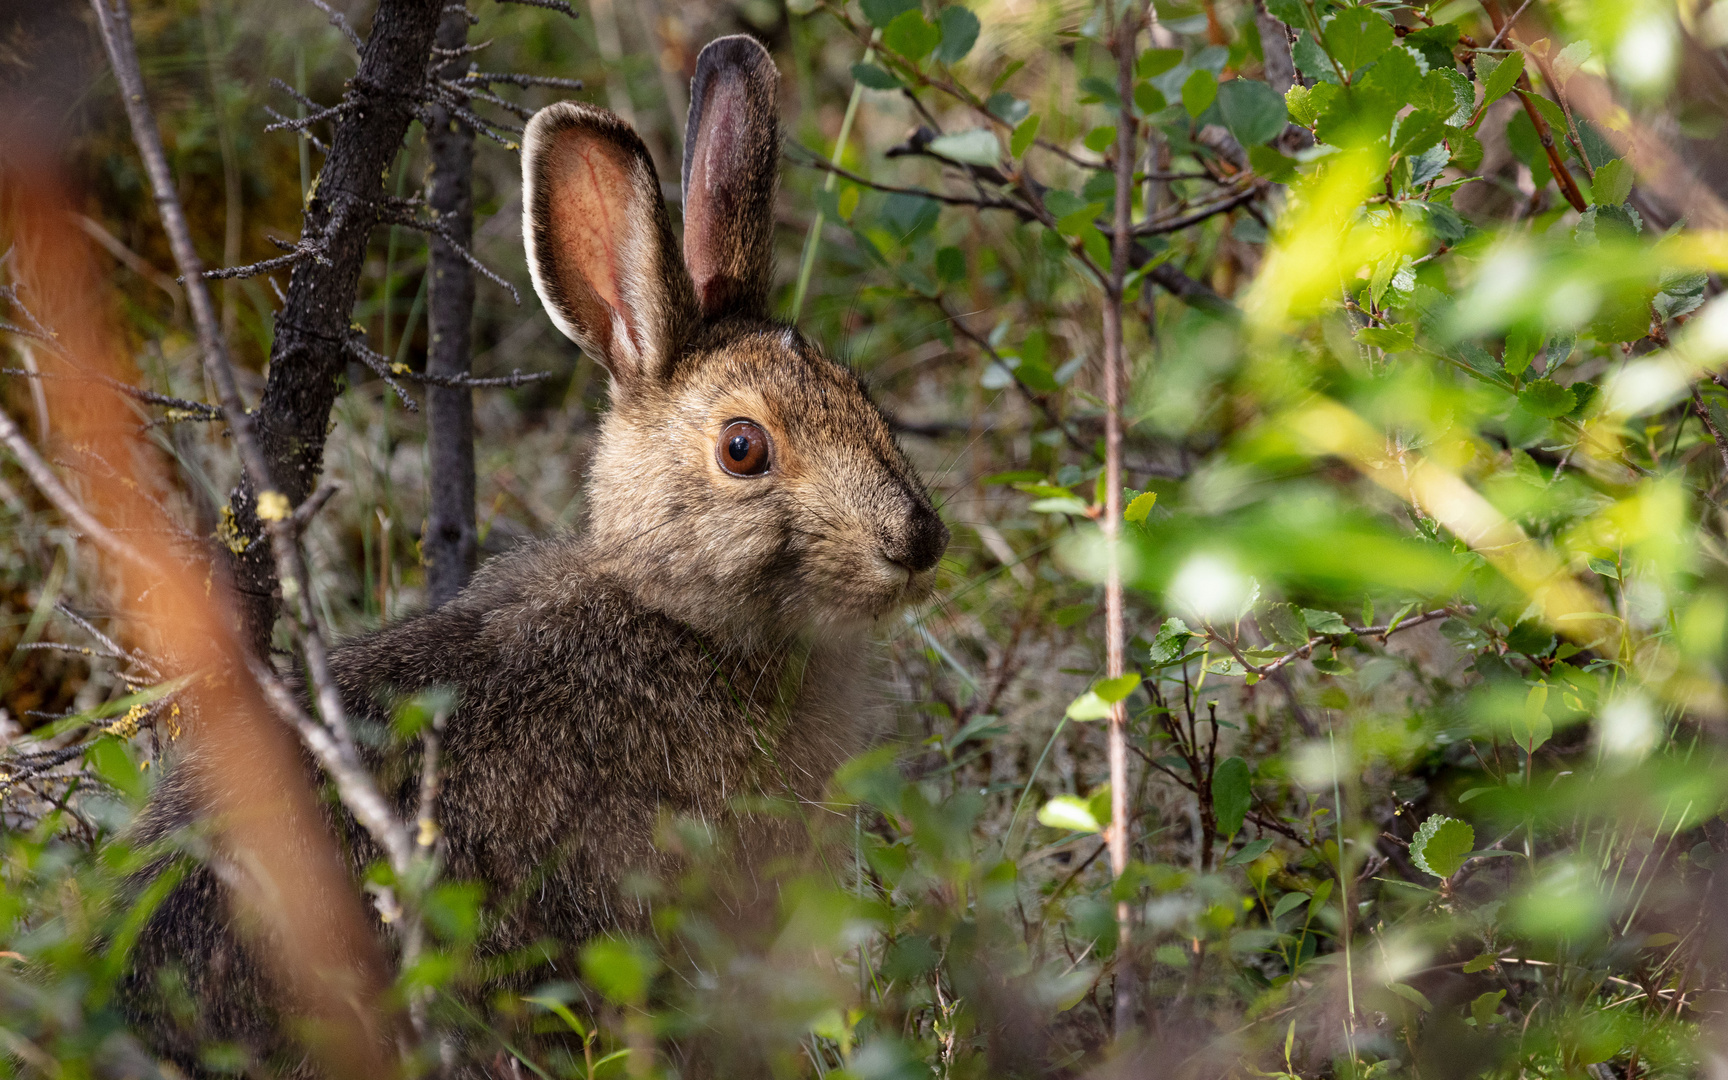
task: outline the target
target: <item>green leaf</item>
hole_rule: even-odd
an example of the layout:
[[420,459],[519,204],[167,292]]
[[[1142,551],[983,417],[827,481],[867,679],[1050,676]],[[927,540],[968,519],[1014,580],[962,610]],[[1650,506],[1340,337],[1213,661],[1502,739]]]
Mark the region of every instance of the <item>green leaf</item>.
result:
[[1182,61],[1184,54],[1181,48],[1150,48],[1141,54],[1136,63],[1135,76],[1140,80],[1152,79],[1173,69]]
[[[1295,160],[1266,145],[1254,145],[1247,148],[1250,166],[1256,174],[1274,183],[1289,183],[1296,177],[1297,172]],[[1252,220],[1247,217],[1241,220]]]
[[1184,108],[1191,118],[1196,118],[1210,107],[1217,96],[1218,88],[1216,77],[1209,70],[1197,69],[1190,74],[1182,85],[1181,97]]
[[1083,140],[1083,144],[1088,149],[1101,154],[1112,145],[1116,138],[1117,130],[1114,125],[1096,127],[1090,131]]
[[1254,862],[1272,848],[1273,840],[1269,836],[1247,843],[1224,862],[1226,866],[1239,866]]
[[1477,956],[1464,964],[1462,971],[1466,974],[1472,974],[1493,968],[1498,958],[1493,954],[1484,953]]
[[1006,92],[999,92],[991,95],[986,104],[987,111],[1002,120],[1011,127],[1020,124],[1030,113],[1030,104]]
[[1431,1002],[1421,992],[1406,984],[1394,982],[1387,984],[1389,989],[1399,996],[1409,1001],[1424,1011],[1431,1011],[1432,1007]]
[[1522,710],[1512,718],[1510,726],[1514,742],[1528,754],[1532,755],[1552,737],[1552,723],[1545,712],[1549,688],[1546,684],[1539,683],[1530,687]]
[[1409,101],[1424,77],[1413,54],[1404,48],[1394,47],[1386,50],[1363,77],[1363,84],[1377,89],[1400,101]]
[[1350,632],[1350,627],[1340,614],[1335,612],[1311,609],[1302,609],[1303,618],[1309,630],[1316,634],[1344,634]]
[[1130,672],[1112,679],[1103,679],[1094,684],[1093,690],[1103,701],[1113,704],[1123,700],[1141,683],[1141,677],[1138,673]]
[[1292,49],[1292,58],[1298,71],[1316,83],[1327,83],[1337,87],[1339,80],[1337,72],[1326,53],[1307,29],[1299,32]]
[[920,5],[919,0],[860,0],[864,15],[871,25],[884,29],[903,13],[917,9]]
[[660,967],[659,959],[646,944],[632,938],[607,937],[593,940],[583,947],[580,958],[582,977],[609,1000],[618,1005],[639,1006],[646,1001],[648,988]]
[[1524,61],[1522,52],[1514,51],[1509,53],[1497,64],[1483,76],[1484,95],[1482,105],[1487,106],[1511,91],[1524,69]]
[[1572,388],[1561,386],[1551,380],[1544,378],[1530,383],[1519,392],[1519,401],[1525,410],[1536,416],[1551,418],[1563,416],[1572,411],[1578,401]]
[[1094,833],[1102,831],[1103,826],[1098,820],[1088,800],[1072,795],[1060,795],[1053,798],[1040,808],[1036,816],[1040,823],[1052,828],[1081,832]]
[[1446,66],[1432,71],[1425,77],[1414,102],[1418,107],[1428,109],[1443,117],[1448,125],[1461,128],[1468,120],[1475,107],[1475,88],[1468,78],[1454,67]]
[[937,276],[945,283],[956,283],[965,280],[967,272],[965,255],[958,247],[946,246],[936,252],[935,261]]
[[1664,320],[1688,314],[1700,307],[1706,298],[1708,275],[1701,271],[1690,272],[1674,270],[1663,273],[1661,287],[1651,303],[1655,311]]
[[1151,662],[1155,664],[1165,664],[1179,658],[1193,635],[1191,630],[1178,618],[1172,617],[1167,619],[1155,636],[1149,650]]
[[556,1015],[580,1037],[586,1039],[589,1035],[591,1029],[573,1014],[566,1004],[552,997],[524,996],[522,1001],[537,1005]]
[[1415,344],[1415,327],[1407,322],[1384,327],[1364,327],[1356,333],[1355,339],[1364,344],[1380,348],[1388,352],[1398,352],[1412,349]]
[[1528,369],[1541,344],[1541,333],[1524,330],[1514,330],[1507,333],[1502,359],[1503,367],[1508,374],[1518,376]]
[[1563,109],[1543,95],[1532,93],[1527,99],[1546,120],[1555,133],[1556,146],[1567,152],[1571,151],[1562,134],[1569,126],[1569,122]]
[[1588,560],[1589,568],[1598,575],[1616,580],[1620,578],[1619,568],[1612,560],[1592,558]]
[[1624,160],[1616,158],[1597,169],[1591,188],[1594,204],[1599,205],[1617,206],[1626,202],[1634,179],[1634,171]]
[[1395,42],[1395,35],[1390,25],[1370,8],[1363,6],[1348,8],[1338,14],[1324,30],[1324,41],[1327,51],[1348,72],[1354,72],[1380,57]]
[[885,48],[915,62],[921,60],[941,42],[941,32],[927,21],[919,10],[915,8],[899,15],[883,30],[882,43]]
[[1102,104],[1112,111],[1118,111],[1122,104],[1115,86],[1101,77],[1089,76],[1079,80],[1077,87],[1085,93],[1080,99],[1081,104]]
[[1161,111],[1169,105],[1163,93],[1149,82],[1142,82],[1137,84],[1134,90],[1134,102],[1141,115],[1150,115]]
[[1503,989],[1485,993],[1474,999],[1470,1006],[1471,1017],[1475,1020],[1478,1026],[1485,1026],[1496,1021],[1498,1017],[1498,1009],[1507,992]]
[[1276,643],[1288,649],[1295,649],[1306,645],[1309,636],[1305,622],[1300,611],[1295,605],[1286,603],[1270,603],[1265,606],[1257,616],[1257,621],[1263,634]]
[[[1532,657],[1544,656],[1553,649],[1556,642],[1555,634],[1538,619],[1525,619],[1515,624],[1507,634],[1506,641],[1508,648]],[[1519,451],[1520,455],[1527,460],[1528,456]]]
[[1010,153],[1015,158],[1021,158],[1034,143],[1041,123],[1041,116],[1033,114],[1014,128],[1010,140]]
[[[1274,17],[1291,29],[1300,29],[1306,24],[1307,14],[1301,0],[1266,0],[1266,9]],[[1317,10],[1324,11],[1323,7],[1317,5]]]
[[1399,120],[1396,137],[1392,145],[1393,153],[1417,157],[1436,147],[1446,135],[1447,130],[1444,116],[1428,110],[1417,110]]
[[1319,118],[1320,110],[1310,87],[1295,84],[1285,93],[1285,103],[1287,111],[1294,122],[1302,126],[1312,128]]
[[1157,494],[1153,492],[1145,492],[1132,499],[1124,510],[1123,516],[1125,521],[1132,522],[1144,522],[1157,500]]
[[1102,827],[1106,827],[1110,824],[1112,817],[1112,798],[1110,785],[1106,783],[1097,788],[1087,799],[1087,805],[1093,817]]
[[1035,513],[1057,513],[1075,516],[1085,516],[1089,506],[1081,499],[1071,496],[1039,499],[1033,502],[1028,509]]
[[1431,72],[1438,69],[1455,69],[1456,59],[1454,54],[1460,39],[1460,30],[1456,23],[1441,23],[1436,25],[1414,30],[1405,36],[1402,43],[1405,47],[1413,49],[1424,58]]
[[1290,892],[1283,896],[1273,908],[1271,917],[1274,922],[1284,915],[1308,902],[1311,898],[1310,894],[1303,892]]
[[1452,152],[1452,164],[1465,172],[1472,172],[1481,164],[1484,154],[1484,149],[1478,139],[1473,134],[1465,133],[1451,138]]
[[942,9],[938,24],[940,28],[941,42],[936,54],[939,60],[947,64],[957,63],[969,53],[975,44],[980,30],[980,24],[976,15],[967,8],[956,5]]
[[1227,840],[1239,831],[1251,805],[1252,795],[1249,766],[1242,758],[1233,756],[1217,764],[1212,780],[1212,799],[1218,834]]
[[1105,719],[1109,717],[1111,710],[1111,703],[1105,701],[1096,691],[1089,690],[1072,701],[1065,711],[1066,718],[1078,721],[1089,721]]
[[1264,82],[1239,78],[1218,85],[1216,89],[1216,109],[1223,124],[1243,147],[1250,147],[1270,141],[1284,132],[1289,117],[1284,101],[1279,94]]
[[[1024,493],[1040,498],[1065,498],[1072,497],[1072,493],[1069,489],[1059,485],[1040,482],[1033,482],[1029,483],[1015,482],[1013,486]],[[1032,473],[1028,475],[1038,476]]]
[[1056,224],[1058,232],[1070,236],[1082,236],[1089,230],[1096,232],[1095,222],[1099,214],[1105,209],[1104,202],[1092,202],[1084,204],[1079,209],[1059,215]]
[[1417,868],[1440,879],[1447,879],[1457,872],[1474,845],[1474,829],[1468,823],[1441,815],[1432,815],[1420,826],[1410,844],[1411,859]]
[[105,736],[91,742],[85,752],[86,761],[103,782],[135,801],[144,799],[149,789],[148,779],[128,754],[123,739]]
[[852,65],[851,72],[857,82],[868,88],[878,90],[889,90],[897,88],[902,85],[897,77],[877,66],[865,62]]
[[1001,160],[1001,148],[994,131],[985,128],[975,128],[969,130],[937,137],[929,143],[929,151],[953,161],[983,166],[996,166]]

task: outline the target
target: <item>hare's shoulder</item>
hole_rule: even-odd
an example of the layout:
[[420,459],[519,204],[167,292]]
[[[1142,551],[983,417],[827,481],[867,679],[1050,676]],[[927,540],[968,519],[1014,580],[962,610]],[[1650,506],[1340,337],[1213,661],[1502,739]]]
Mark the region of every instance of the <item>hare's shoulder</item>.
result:
[[367,709],[373,702],[441,685],[457,691],[468,723],[488,713],[529,723],[566,720],[574,714],[630,713],[645,700],[669,704],[666,697],[711,669],[704,644],[689,628],[642,603],[625,583],[591,569],[579,543],[554,541],[535,545],[488,564],[467,591],[446,605],[345,644],[336,654],[334,667],[345,699]]

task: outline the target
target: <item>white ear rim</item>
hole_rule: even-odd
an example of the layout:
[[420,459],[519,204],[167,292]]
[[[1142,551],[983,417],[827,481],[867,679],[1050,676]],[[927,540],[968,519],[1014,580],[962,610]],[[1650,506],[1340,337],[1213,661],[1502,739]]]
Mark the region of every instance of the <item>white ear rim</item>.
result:
[[[529,121],[523,138],[522,227],[525,254],[534,290],[554,327],[615,375],[625,366],[636,372],[646,370],[650,352],[661,361],[672,345],[668,340],[639,341],[644,333],[660,339],[666,336],[652,297],[662,274],[649,224],[632,215],[626,215],[619,240],[620,262],[617,268],[620,302],[642,315],[640,330],[633,330],[625,312],[607,305],[611,319],[610,350],[602,350],[555,299],[558,290],[546,279],[538,249],[536,208],[539,204],[536,169],[547,141],[566,128],[593,121],[620,123],[614,115],[598,107],[562,100],[539,110]],[[632,160],[625,163],[635,179],[657,188],[651,176],[642,175],[642,163]]]
[[556,102],[536,112],[527,124],[521,150],[522,169],[521,222],[525,254],[534,290],[541,302],[542,307],[557,329],[587,352],[579,330],[554,301],[541,271],[541,262],[537,248],[535,210],[539,202],[536,187],[536,164],[542,155],[547,129],[555,127],[560,119],[579,117],[581,111],[568,102]]

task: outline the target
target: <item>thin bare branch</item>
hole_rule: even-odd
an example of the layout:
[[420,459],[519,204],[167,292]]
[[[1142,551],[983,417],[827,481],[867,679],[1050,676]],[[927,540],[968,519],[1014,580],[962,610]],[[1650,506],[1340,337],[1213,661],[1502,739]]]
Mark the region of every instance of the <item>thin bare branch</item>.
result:
[[121,539],[95,518],[59,479],[4,410],[0,410],[0,441],[10,450],[33,485],[85,536],[106,553],[137,568],[148,570],[154,569],[154,564],[134,548]]
[[380,218],[382,222],[436,235],[462,256],[473,269],[508,292],[516,303],[521,304],[520,295],[515,286],[487,267],[471,253],[468,247],[460,243],[445,223],[434,219],[421,218],[397,205],[387,204],[381,208]]
[[266,133],[281,130],[301,131],[317,123],[336,119],[348,112],[351,107],[350,102],[344,101],[335,105],[320,109],[303,117],[284,118],[263,128]]
[[297,536],[302,533],[312,520],[333,496],[342,490],[343,485],[335,481],[326,481],[293,511],[291,524]]
[[357,360],[381,378],[393,390],[404,407],[412,412],[419,412],[419,405],[394,378],[393,365],[388,358],[360,343],[357,336],[349,340],[349,353]]
[[343,14],[334,10],[323,0],[306,0],[326,14],[329,24],[340,30],[358,53],[363,49],[365,44]]
[[1133,236],[1160,235],[1180,231],[1250,202],[1261,194],[1265,182],[1252,178],[1246,186],[1236,191],[1228,193],[1212,202],[1190,210],[1161,217],[1148,219],[1133,227]]
[[561,13],[573,19],[578,18],[579,14],[564,0],[498,0],[499,3],[511,3],[526,6],[537,7]]
[[[309,131],[299,129],[296,133],[302,138],[308,141],[313,148],[321,154],[328,155],[328,146]],[[265,112],[280,121],[285,121],[293,119],[269,106],[263,106]]]
[[1007,210],[1029,221],[1039,220],[1034,212],[1019,202],[985,197],[959,196],[923,188],[894,185],[872,180],[836,164],[807,147],[797,146],[798,153],[809,156],[804,158],[788,153],[786,159],[794,164],[832,173],[842,178],[872,189],[892,194],[914,195],[950,205]]
[[542,86],[574,90],[585,89],[583,80],[570,78],[513,73],[494,73],[475,71],[470,71],[454,81],[461,83],[493,84],[502,83],[525,88],[535,86]]

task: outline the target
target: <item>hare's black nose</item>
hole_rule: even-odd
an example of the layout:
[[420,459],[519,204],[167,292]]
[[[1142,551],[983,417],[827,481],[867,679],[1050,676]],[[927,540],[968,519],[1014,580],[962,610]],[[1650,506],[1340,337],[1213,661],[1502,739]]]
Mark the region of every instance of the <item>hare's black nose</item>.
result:
[[888,528],[883,538],[885,555],[892,561],[916,573],[927,571],[936,565],[946,548],[950,536],[949,531],[935,512],[920,502],[913,502],[904,519]]

